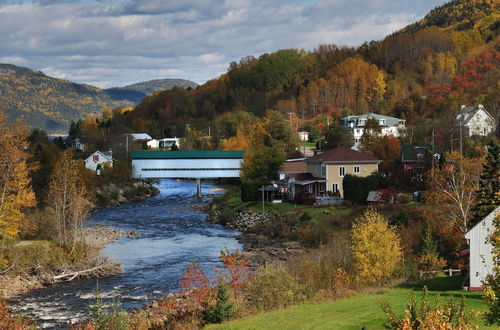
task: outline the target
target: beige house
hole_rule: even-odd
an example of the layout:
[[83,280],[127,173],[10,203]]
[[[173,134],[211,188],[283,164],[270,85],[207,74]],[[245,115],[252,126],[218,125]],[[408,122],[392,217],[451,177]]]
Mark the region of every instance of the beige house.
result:
[[312,184],[310,193],[319,196],[319,195],[331,193],[343,197],[343,179],[346,174],[355,175],[365,177],[378,170],[378,166],[382,161],[370,155],[350,149],[346,147],[338,147],[306,159],[307,167],[307,171],[312,177],[320,179],[314,186]]

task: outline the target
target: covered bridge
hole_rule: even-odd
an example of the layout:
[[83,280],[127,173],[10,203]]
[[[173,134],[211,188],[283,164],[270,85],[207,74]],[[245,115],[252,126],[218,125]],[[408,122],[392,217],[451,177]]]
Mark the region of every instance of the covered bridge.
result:
[[197,179],[199,189],[199,193],[201,193],[200,179],[223,178],[238,178],[240,175],[241,164],[245,151],[198,150],[196,151],[135,151],[131,153],[132,163],[132,177],[137,179],[158,178],[174,178]]

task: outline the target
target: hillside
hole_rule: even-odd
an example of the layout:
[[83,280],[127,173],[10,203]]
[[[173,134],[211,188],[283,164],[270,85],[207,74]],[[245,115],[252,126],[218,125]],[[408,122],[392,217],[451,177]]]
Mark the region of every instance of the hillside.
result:
[[8,121],[13,121],[19,118],[24,118],[28,125],[46,130],[50,132],[66,132],[71,121],[87,117],[94,114],[99,115],[104,107],[115,108],[125,106],[132,106],[141,102],[144,97],[158,89],[168,89],[175,86],[186,87],[196,86],[196,84],[187,80],[175,79],[156,80],[137,84],[121,88],[114,88],[105,90],[88,85],[50,77],[39,71],[7,64],[0,64],[0,108],[6,115]]

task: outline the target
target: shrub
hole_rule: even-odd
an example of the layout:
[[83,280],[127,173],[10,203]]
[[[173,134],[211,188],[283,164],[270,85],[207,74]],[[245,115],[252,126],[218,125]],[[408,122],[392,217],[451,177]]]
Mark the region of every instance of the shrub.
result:
[[452,295],[448,301],[443,302],[438,295],[434,306],[429,305],[428,300],[428,291],[425,286],[423,292],[419,305],[416,299],[414,293],[407,299],[405,316],[397,316],[393,311],[391,306],[386,302],[381,302],[381,308],[387,315],[389,323],[387,327],[393,329],[466,329],[473,328],[470,326],[471,316],[465,313],[465,304],[463,295],[460,303],[454,303]]
[[322,223],[316,224],[311,222],[307,222],[309,223],[302,224],[298,227],[296,233],[298,241],[302,243],[307,247],[316,248],[324,244],[326,244],[330,236],[330,230],[328,229],[326,224]]
[[382,176],[377,172],[376,172],[366,177],[362,177],[348,174],[344,176],[343,183],[344,199],[352,201],[353,203],[362,204],[366,204],[366,200],[368,196],[369,191],[373,190],[377,190],[383,187],[384,180]]
[[4,301],[0,301],[0,329],[36,329],[30,325],[30,320],[24,317],[20,316],[10,313],[8,307]]
[[397,202],[401,204],[408,204],[411,200],[412,199],[411,195],[407,194],[399,194],[397,197]]
[[116,301],[110,304],[105,304],[100,297],[100,291],[96,289],[96,300],[94,304],[89,305],[89,313],[92,319],[92,322],[96,329],[103,330],[124,330],[128,329],[128,319],[126,313],[120,309],[120,303]]
[[385,279],[391,278],[399,266],[402,255],[399,238],[394,228],[389,227],[387,220],[375,210],[370,208],[366,210],[362,216],[358,218],[353,225],[352,234],[352,252],[354,264],[354,268],[358,282],[367,285],[375,284]]
[[255,201],[259,200],[259,193],[258,189],[262,188],[262,184],[260,183],[246,182],[241,182],[241,198],[242,202],[246,202]]
[[224,282],[220,282],[217,287],[217,291],[216,300],[215,306],[206,310],[203,314],[205,321],[209,323],[220,323],[225,320],[229,319],[233,314],[233,304],[231,303],[228,291],[228,288]]
[[293,276],[282,266],[278,266],[266,265],[257,271],[251,283],[246,290],[246,295],[248,303],[252,306],[260,310],[268,311],[272,309],[289,306],[303,301],[306,297],[303,288]]

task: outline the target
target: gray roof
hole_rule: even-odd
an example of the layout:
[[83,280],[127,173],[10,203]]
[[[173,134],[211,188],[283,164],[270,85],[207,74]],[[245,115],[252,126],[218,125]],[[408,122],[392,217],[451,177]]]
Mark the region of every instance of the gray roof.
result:
[[458,112],[456,119],[463,122],[463,124],[467,124],[475,115],[478,111],[482,110],[489,116],[493,119],[493,117],[484,109],[483,105],[479,104],[480,105],[472,106],[462,106],[460,110]]
[[377,121],[384,120],[385,120],[385,125],[380,125],[383,126],[398,126],[403,119],[388,116],[372,113],[367,113],[369,114],[347,116],[341,119],[341,121],[345,127],[349,125],[349,123],[354,123],[354,126],[359,127],[363,127],[364,125],[365,124],[361,124],[361,120],[365,120],[365,121],[369,118],[373,118],[379,120]]

